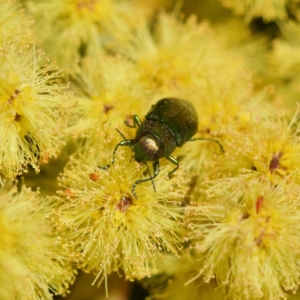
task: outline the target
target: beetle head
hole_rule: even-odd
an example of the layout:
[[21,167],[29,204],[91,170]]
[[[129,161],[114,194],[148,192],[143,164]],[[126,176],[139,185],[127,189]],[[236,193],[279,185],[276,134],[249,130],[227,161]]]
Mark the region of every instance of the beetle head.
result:
[[163,146],[159,140],[152,134],[144,134],[146,135],[142,135],[135,138],[133,144],[133,150],[135,153],[134,157],[137,162],[157,161],[159,158],[163,157],[163,150],[164,150]]

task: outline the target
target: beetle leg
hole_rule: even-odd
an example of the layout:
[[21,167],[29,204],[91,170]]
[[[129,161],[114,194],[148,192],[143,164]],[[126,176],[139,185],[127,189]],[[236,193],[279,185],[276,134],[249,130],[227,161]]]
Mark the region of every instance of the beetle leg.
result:
[[126,120],[124,121],[125,125],[126,125],[131,128],[139,127],[141,125],[141,121],[137,115],[134,115],[134,125],[130,125]]
[[175,158],[171,156],[167,156],[166,159],[170,161],[172,163],[176,165],[176,167],[177,168],[173,169],[168,175],[170,179],[172,175],[179,167],[179,162]]
[[115,155],[117,150],[119,146],[131,146],[132,142],[131,138],[130,140],[124,140],[118,143],[116,146],[114,150],[112,159],[111,164],[109,164],[103,167],[98,166],[98,168],[105,170],[109,168],[110,166],[110,165],[114,164],[115,159]]
[[[150,177],[148,178],[142,179],[135,181],[135,182],[132,187],[132,193],[136,199],[138,198],[135,192],[136,185],[140,184],[140,183],[152,180],[158,175],[160,170],[159,165],[159,161],[155,161],[153,164],[154,173],[153,177],[150,172]],[[155,187],[154,190],[156,193]]]
[[149,174],[151,178],[152,185],[154,190],[155,193],[156,191],[156,190],[154,182],[152,177],[150,168],[149,167],[147,162],[145,162],[145,164],[149,173]]
[[214,139],[208,138],[192,138],[188,141],[204,140],[207,140],[212,141],[218,144],[220,148],[223,153],[225,152],[223,147],[221,143],[218,141]]

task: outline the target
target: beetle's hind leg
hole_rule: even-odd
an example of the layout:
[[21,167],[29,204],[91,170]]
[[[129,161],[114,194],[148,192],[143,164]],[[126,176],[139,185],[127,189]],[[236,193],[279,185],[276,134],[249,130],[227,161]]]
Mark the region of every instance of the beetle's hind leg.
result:
[[[149,171],[150,175],[150,177],[148,178],[142,179],[135,181],[135,182],[132,187],[132,192],[133,196],[137,199],[138,198],[135,192],[135,189],[137,185],[143,182],[150,181],[151,179],[151,181],[158,175],[160,170],[159,165],[159,161],[156,161],[153,163],[154,175],[153,177]],[[155,187],[154,190],[156,193]]]
[[170,161],[172,163],[176,165],[176,169],[175,167],[168,175],[169,178],[171,178],[173,174],[179,167],[179,162],[175,158],[171,156],[167,156],[166,159]]
[[141,125],[141,121],[137,115],[134,115],[133,122],[134,120],[134,124],[132,125],[129,124],[126,120],[124,121],[125,125],[131,128],[139,127]]
[[220,148],[223,153],[225,152],[223,147],[221,143],[217,140],[209,138],[192,138],[188,141],[204,140],[206,140],[214,142],[218,144]]
[[105,170],[109,168],[110,166],[110,165],[114,164],[115,160],[115,155],[117,150],[119,146],[130,146],[132,145],[132,141],[131,139],[129,140],[124,140],[118,143],[115,148],[114,150],[112,159],[111,164],[109,164],[107,165],[102,167],[98,166],[98,168]]

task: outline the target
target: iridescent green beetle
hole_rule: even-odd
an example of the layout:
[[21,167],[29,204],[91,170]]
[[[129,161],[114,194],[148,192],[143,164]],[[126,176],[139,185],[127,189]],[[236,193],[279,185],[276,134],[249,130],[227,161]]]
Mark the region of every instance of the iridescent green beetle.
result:
[[[209,140],[217,143],[224,153],[222,145],[217,140],[206,138],[192,138],[197,131],[198,125],[198,118],[195,110],[191,103],[185,100],[174,98],[166,98],[158,101],[150,110],[146,115],[143,123],[136,114],[134,117],[134,122],[133,126],[129,125],[125,120],[126,125],[132,128],[138,127],[134,139],[125,139],[116,145],[111,163],[112,165],[115,160],[115,154],[119,146],[129,146],[135,154],[134,157],[137,162],[146,164],[150,174],[149,178],[142,179],[135,181],[132,187],[132,194],[137,198],[135,191],[136,185],[154,179],[159,173],[159,159],[164,157],[177,166],[168,174],[169,178],[179,167],[179,163],[175,158],[171,156],[176,147],[182,147],[187,141],[204,140]],[[153,162],[154,175],[152,177],[147,162],[149,161]],[[110,164],[100,168],[105,170],[110,167]],[[153,183],[154,191],[155,187]]]

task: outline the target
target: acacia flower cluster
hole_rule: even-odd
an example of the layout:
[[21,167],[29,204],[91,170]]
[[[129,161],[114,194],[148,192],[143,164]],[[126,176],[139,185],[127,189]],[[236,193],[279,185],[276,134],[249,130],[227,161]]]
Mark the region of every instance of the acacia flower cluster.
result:
[[118,42],[123,43],[128,37],[130,31],[141,24],[146,14],[146,10],[142,6],[138,7],[132,4],[131,1],[99,0],[67,0],[63,1],[57,0],[50,1],[44,0],[32,0],[27,3],[28,9],[33,16],[35,23],[34,27],[38,38],[38,45],[42,47],[54,59],[62,66],[64,67],[80,57],[80,54],[87,55],[98,55],[105,52],[104,47],[113,47],[113,44]]
[[66,127],[67,118],[73,102],[71,95],[63,92],[67,85],[56,82],[60,76],[55,64],[50,63],[42,52],[36,51],[34,47],[30,48],[26,47],[18,47],[12,44],[4,44],[1,50],[0,56],[1,76],[0,82],[1,88],[0,92],[1,106],[1,129],[0,136],[2,142],[0,148],[0,169],[7,177],[12,178],[26,170],[29,163],[37,172],[39,169],[39,165],[48,161],[50,157],[54,156],[57,154],[62,142],[60,137],[62,129]]
[[72,85],[77,96],[77,104],[76,113],[71,118],[69,125],[68,131],[74,138],[85,139],[89,140],[89,143],[99,144],[99,139],[108,138],[107,131],[103,131],[103,127],[110,130],[116,128],[123,129],[125,119],[129,121],[132,116],[129,112],[132,109],[137,114],[141,115],[145,106],[155,98],[146,87],[139,79],[141,75],[139,69],[132,62],[125,58],[120,56],[115,57],[104,55],[100,55],[97,57],[88,57],[82,60],[81,67],[74,69],[72,76],[77,84]]
[[248,22],[255,17],[263,17],[266,21],[279,20],[287,19],[290,12],[291,14],[295,13],[295,8],[297,8],[298,1],[288,0],[274,0],[266,1],[244,0],[233,1],[231,0],[222,0],[223,4],[227,7],[233,10],[236,14],[244,16]]
[[80,267],[89,272],[95,273],[100,283],[112,272],[124,272],[127,280],[141,279],[154,273],[157,269],[155,261],[159,255],[163,256],[163,251],[175,254],[180,250],[183,232],[182,211],[180,201],[184,194],[184,178],[164,181],[167,174],[165,165],[160,172],[163,178],[159,181],[157,193],[153,191],[152,185],[138,185],[137,190],[138,200],[132,196],[131,185],[137,180],[142,178],[145,170],[138,165],[130,163],[128,152],[118,156],[116,163],[106,172],[97,167],[98,162],[104,162],[103,155],[98,153],[94,149],[90,149],[88,155],[71,159],[59,181],[63,189],[59,193],[62,204],[58,211],[58,221],[61,226],[60,230],[65,233],[64,237],[74,249],[76,255],[81,254]]
[[65,294],[71,283],[72,283],[76,274],[69,263],[69,255],[65,246],[61,238],[53,226],[51,219],[53,215],[55,205],[52,201],[41,198],[38,193],[24,187],[18,192],[16,186],[12,186],[5,182],[1,187],[0,194],[0,222],[1,234],[0,239],[1,243],[0,254],[0,280],[1,284],[0,293],[0,298],[4,300],[17,299],[26,299],[30,300],[47,299],[52,299],[52,294]]
[[0,181],[0,219],[1,237],[0,260],[0,298],[5,300],[12,299],[52,299],[54,294],[66,294],[70,284],[74,281],[75,271],[70,262],[70,256],[67,251],[55,228],[52,217],[55,204],[42,198],[37,193],[23,186],[20,191],[8,181],[32,168],[38,173],[41,163],[47,163],[51,157],[57,155],[63,143],[62,138],[62,131],[66,128],[70,108],[75,105],[72,94],[65,92],[67,85],[61,81],[63,75],[54,63],[50,62],[45,53],[35,48],[34,41],[30,27],[31,20],[16,1],[1,0],[0,5],[1,14],[0,19],[1,30],[0,35]]
[[31,44],[26,44],[30,41],[31,31],[26,32],[29,22],[16,24],[16,16],[20,14],[22,22],[22,11],[16,3],[12,4],[8,1],[2,0],[3,8],[7,15],[2,15],[0,22],[1,26],[0,45],[0,108],[0,137],[1,141],[0,150],[0,172],[9,178],[13,178],[27,170],[28,163],[38,172],[40,164],[44,163],[57,154],[62,143],[61,138],[62,131],[66,126],[70,108],[75,105],[70,93],[64,92],[67,85],[60,82],[62,75],[54,63],[50,62],[44,53]]
[[281,184],[276,187],[263,180],[256,179],[248,181],[242,176],[238,178],[229,178],[212,182],[210,188],[206,191],[207,198],[204,204],[186,209],[190,230],[189,239],[193,241],[191,246],[199,255],[199,261],[200,275],[204,275],[204,281],[208,281],[212,278],[216,278],[221,286],[225,288],[229,297],[235,299],[277,299],[285,297],[285,291],[291,290],[295,292],[299,284],[299,225],[299,185],[294,185],[287,189]]

